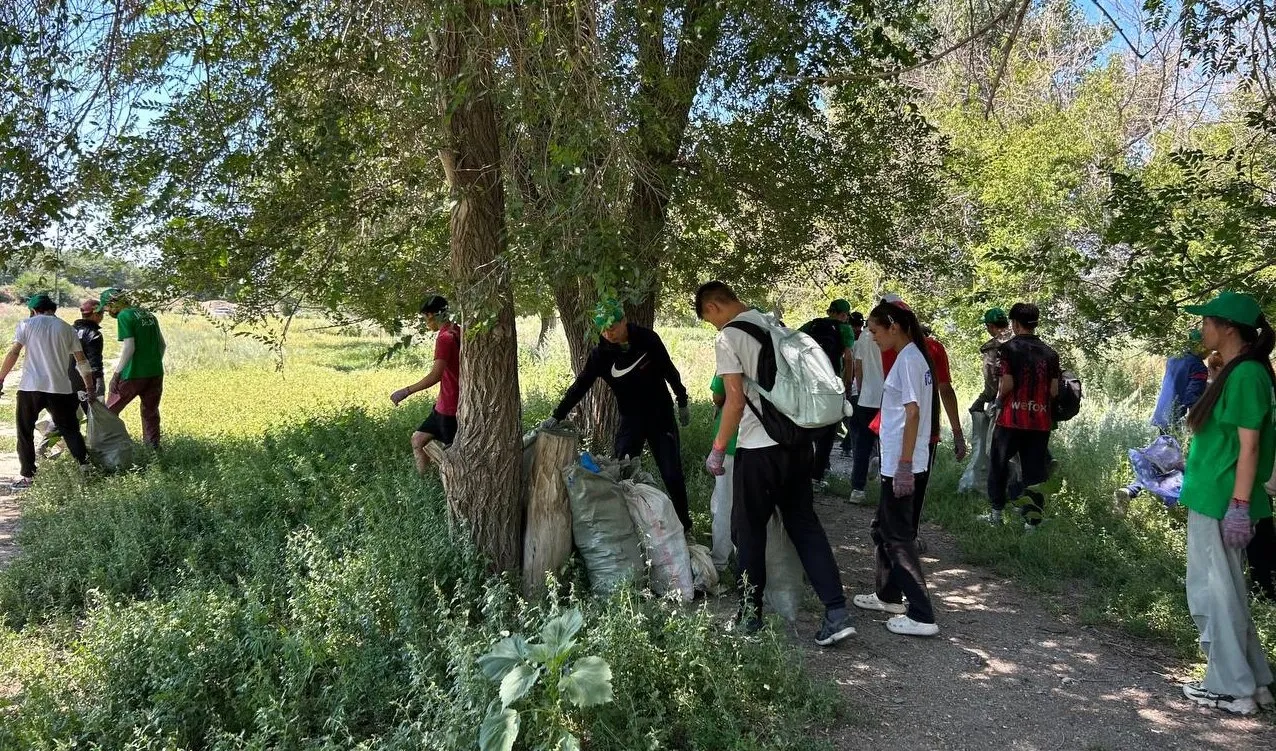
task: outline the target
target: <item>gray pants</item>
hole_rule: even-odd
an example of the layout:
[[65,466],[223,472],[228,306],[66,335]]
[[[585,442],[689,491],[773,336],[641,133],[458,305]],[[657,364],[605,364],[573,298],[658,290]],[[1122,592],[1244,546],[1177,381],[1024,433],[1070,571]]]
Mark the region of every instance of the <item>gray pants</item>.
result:
[[1248,591],[1244,570],[1244,549],[1227,548],[1223,543],[1220,521],[1189,510],[1188,524],[1186,589],[1189,609],[1200,634],[1200,647],[1207,657],[1207,668],[1203,688],[1214,693],[1240,698],[1251,697],[1258,686],[1267,686],[1273,679],[1248,606]]

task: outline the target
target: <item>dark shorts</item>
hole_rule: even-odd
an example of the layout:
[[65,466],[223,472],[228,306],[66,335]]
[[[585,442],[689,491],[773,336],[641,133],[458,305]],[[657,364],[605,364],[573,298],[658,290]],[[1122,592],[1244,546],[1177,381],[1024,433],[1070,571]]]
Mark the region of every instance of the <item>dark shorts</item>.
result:
[[455,416],[444,415],[432,410],[424,422],[417,428],[417,432],[427,433],[446,445],[450,445],[454,440],[457,430],[457,421]]

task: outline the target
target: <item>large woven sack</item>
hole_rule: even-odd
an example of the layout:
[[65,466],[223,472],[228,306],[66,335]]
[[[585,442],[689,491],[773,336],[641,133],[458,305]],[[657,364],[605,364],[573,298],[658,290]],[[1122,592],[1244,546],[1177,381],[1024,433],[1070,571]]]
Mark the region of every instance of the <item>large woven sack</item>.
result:
[[620,483],[642,548],[650,565],[650,586],[657,595],[676,593],[684,600],[691,601],[694,597],[694,586],[690,559],[684,530],[671,501],[662,491],[651,485],[625,480]]
[[765,606],[778,613],[791,623],[795,622],[805,587],[804,582],[804,570],[795,547],[783,525],[778,509],[767,525],[766,572],[767,579],[763,595]]
[[119,470],[129,468],[132,464],[133,443],[123,420],[113,413],[100,400],[90,401],[87,423],[86,444],[91,457],[100,465],[109,470]]
[[577,462],[564,469],[563,473],[571,509],[573,539],[584,560],[592,590],[597,594],[606,594],[625,581],[640,579],[644,568],[639,542],[620,483],[608,476],[590,471]]

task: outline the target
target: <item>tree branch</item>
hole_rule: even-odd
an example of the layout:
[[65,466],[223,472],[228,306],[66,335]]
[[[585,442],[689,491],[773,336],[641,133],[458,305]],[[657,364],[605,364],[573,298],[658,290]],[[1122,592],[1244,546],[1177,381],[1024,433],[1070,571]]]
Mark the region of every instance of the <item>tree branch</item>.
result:
[[1027,12],[1031,4],[1031,0],[1023,0],[1013,26],[1003,48],[997,71],[991,85],[985,107],[984,117],[986,121],[991,114],[997,91],[1008,64],[1009,58]]
[[868,74],[848,74],[817,77],[796,77],[797,81],[824,84],[847,82],[881,80],[896,77],[933,64],[984,36],[999,23],[1007,18],[1019,4],[1016,0],[1005,7],[983,25],[968,36],[931,57],[909,66]]

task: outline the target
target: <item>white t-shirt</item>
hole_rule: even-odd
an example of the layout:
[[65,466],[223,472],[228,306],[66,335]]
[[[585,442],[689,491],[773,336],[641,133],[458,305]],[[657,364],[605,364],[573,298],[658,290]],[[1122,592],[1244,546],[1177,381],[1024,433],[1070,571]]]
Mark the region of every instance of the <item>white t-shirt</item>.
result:
[[[718,375],[740,374],[744,376],[744,389],[746,397],[756,408],[761,409],[761,398],[751,383],[757,378],[758,357],[763,346],[747,332],[730,328],[722,328],[715,340],[715,355]],[[751,408],[746,403],[739,427],[737,447],[746,449],[763,448],[778,445],[768,434]],[[766,331],[772,325],[766,317],[751,309],[736,316],[732,321],[747,321],[760,326]]]
[[862,372],[858,405],[869,408],[877,408],[881,406],[883,394],[883,368],[881,352],[870,330],[866,326],[856,340],[852,353],[853,358],[861,362]]
[[880,465],[883,476],[893,477],[901,456],[905,421],[905,404],[916,403],[919,408],[919,420],[912,458],[914,473],[925,472],[929,462],[929,443],[932,427],[932,414],[934,402],[934,388],[932,375],[924,357],[915,344],[909,343],[899,354],[889,374],[885,379],[881,409],[880,442]]
[[72,326],[53,315],[35,315],[18,323],[13,340],[22,345],[25,353],[18,391],[72,394],[72,385],[68,375],[68,365],[74,352],[82,352],[81,344]]

